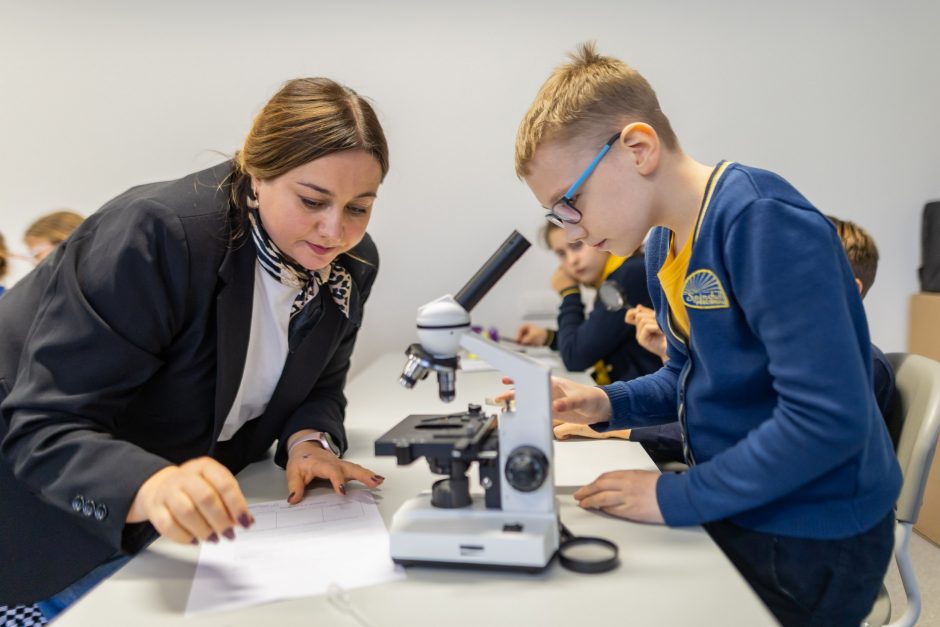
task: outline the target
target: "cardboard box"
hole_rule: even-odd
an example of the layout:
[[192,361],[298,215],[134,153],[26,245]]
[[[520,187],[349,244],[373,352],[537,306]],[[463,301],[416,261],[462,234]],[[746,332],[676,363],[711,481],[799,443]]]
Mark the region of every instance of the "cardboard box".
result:
[[[908,342],[908,352],[923,355],[940,361],[940,293],[931,293],[924,292],[913,295],[911,301]],[[940,446],[938,446],[929,476],[924,496],[924,500],[915,529],[922,535],[940,546],[940,460]]]

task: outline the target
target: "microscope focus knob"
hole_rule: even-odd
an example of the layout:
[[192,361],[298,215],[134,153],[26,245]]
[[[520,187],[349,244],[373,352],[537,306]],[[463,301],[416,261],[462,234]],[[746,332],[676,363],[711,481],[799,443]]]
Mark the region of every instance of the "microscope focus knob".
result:
[[532,446],[520,446],[513,450],[508,457],[505,468],[505,475],[511,487],[522,492],[531,492],[537,490],[545,481],[550,470],[548,459],[540,449]]

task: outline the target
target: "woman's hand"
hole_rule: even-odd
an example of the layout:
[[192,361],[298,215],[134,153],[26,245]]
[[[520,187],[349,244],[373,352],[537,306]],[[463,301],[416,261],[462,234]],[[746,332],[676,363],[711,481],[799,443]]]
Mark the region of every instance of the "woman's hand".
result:
[[579,286],[577,279],[570,274],[561,266],[559,266],[554,273],[550,283],[553,290],[560,292],[566,289]]
[[201,457],[186,462],[179,466],[170,466],[159,471],[146,480],[139,489],[126,518],[127,523],[150,522],[162,536],[179,543],[194,543],[198,540],[217,542],[220,534],[231,540],[235,537],[233,527],[238,524],[247,529],[254,521],[236,479],[226,467],[210,457]]
[[530,346],[545,346],[548,342],[548,330],[543,327],[527,323],[519,327],[515,340],[518,344]]
[[667,358],[666,350],[667,341],[655,318],[655,311],[642,305],[638,305],[626,311],[625,322],[636,326],[636,337],[638,344],[650,352],[657,355],[665,362]]
[[337,494],[346,494],[345,483],[350,480],[358,480],[370,488],[376,488],[384,481],[383,477],[357,464],[339,459],[332,451],[328,451],[315,441],[306,441],[298,444],[290,449],[286,470],[286,476],[289,494],[287,500],[289,504],[297,504],[303,499],[306,486],[313,480],[319,478],[329,480]]
[[[557,377],[551,377],[552,413],[552,420],[585,424],[592,424],[609,420],[612,414],[612,408],[609,397],[601,388],[594,386],[579,384],[569,380]],[[503,403],[507,400],[515,400],[515,391],[511,390],[502,393],[494,398],[496,403]],[[513,384],[512,379],[503,377],[502,382],[506,384]]]
[[656,496],[656,486],[660,473],[651,471],[635,470],[623,470],[604,473],[594,481],[575,492],[574,497],[582,508],[600,510],[611,515],[640,522],[653,523],[665,523]]

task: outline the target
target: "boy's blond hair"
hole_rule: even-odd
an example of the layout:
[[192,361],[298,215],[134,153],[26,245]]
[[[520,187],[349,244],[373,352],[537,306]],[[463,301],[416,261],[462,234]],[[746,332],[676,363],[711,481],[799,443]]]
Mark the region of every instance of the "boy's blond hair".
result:
[[655,91],[641,74],[620,60],[598,54],[594,42],[587,42],[579,45],[576,52],[569,55],[571,61],[557,67],[542,86],[520,125],[517,135],[515,153],[515,170],[520,178],[529,174],[529,166],[538,146],[547,139],[565,141],[577,136],[582,136],[592,141],[602,143],[613,133],[632,122],[644,122],[653,127],[663,144],[670,149],[678,149],[678,141],[668,119],[661,110]]
[[864,298],[874,281],[876,275],[879,257],[878,251],[874,241],[869,233],[853,222],[842,220],[833,216],[826,216],[836,228],[854,275],[862,284],[861,297]]

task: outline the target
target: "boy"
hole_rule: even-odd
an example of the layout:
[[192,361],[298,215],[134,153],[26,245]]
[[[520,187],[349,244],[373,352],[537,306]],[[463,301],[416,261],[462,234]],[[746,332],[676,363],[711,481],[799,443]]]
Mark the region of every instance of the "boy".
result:
[[[835,226],[851,267],[860,296],[864,299],[875,279],[878,261],[878,251],[873,239],[864,229],[852,222],[842,220],[830,215],[828,218]],[[876,345],[872,344],[873,389],[878,408],[885,421],[895,450],[900,436],[901,422],[897,414],[898,400],[893,369],[884,354]],[[666,362],[666,337],[655,320],[655,312],[642,305],[637,305],[626,312],[625,323],[635,325],[637,343]],[[677,422],[659,427],[656,454],[659,459],[673,459],[682,454],[681,430]]]
[[893,507],[901,482],[900,470],[871,392],[870,342],[860,297],[833,226],[786,181],[771,173],[724,161],[711,168],[685,155],[649,84],[636,71],[616,59],[599,56],[590,43],[550,75],[520,125],[516,148],[516,170],[549,213],[545,217],[565,228],[568,239],[623,255],[635,249],[653,226],[646,250],[651,292],[660,326],[666,330],[668,361],[656,374],[597,388],[554,379],[554,418],[588,424],[609,421],[611,429],[658,424],[679,419],[689,471],[681,475],[628,470],[606,473],[574,494],[580,505],[634,520],[677,526],[703,524],[782,624],[791,625],[858,625],[869,610],[881,584],[893,543]]

